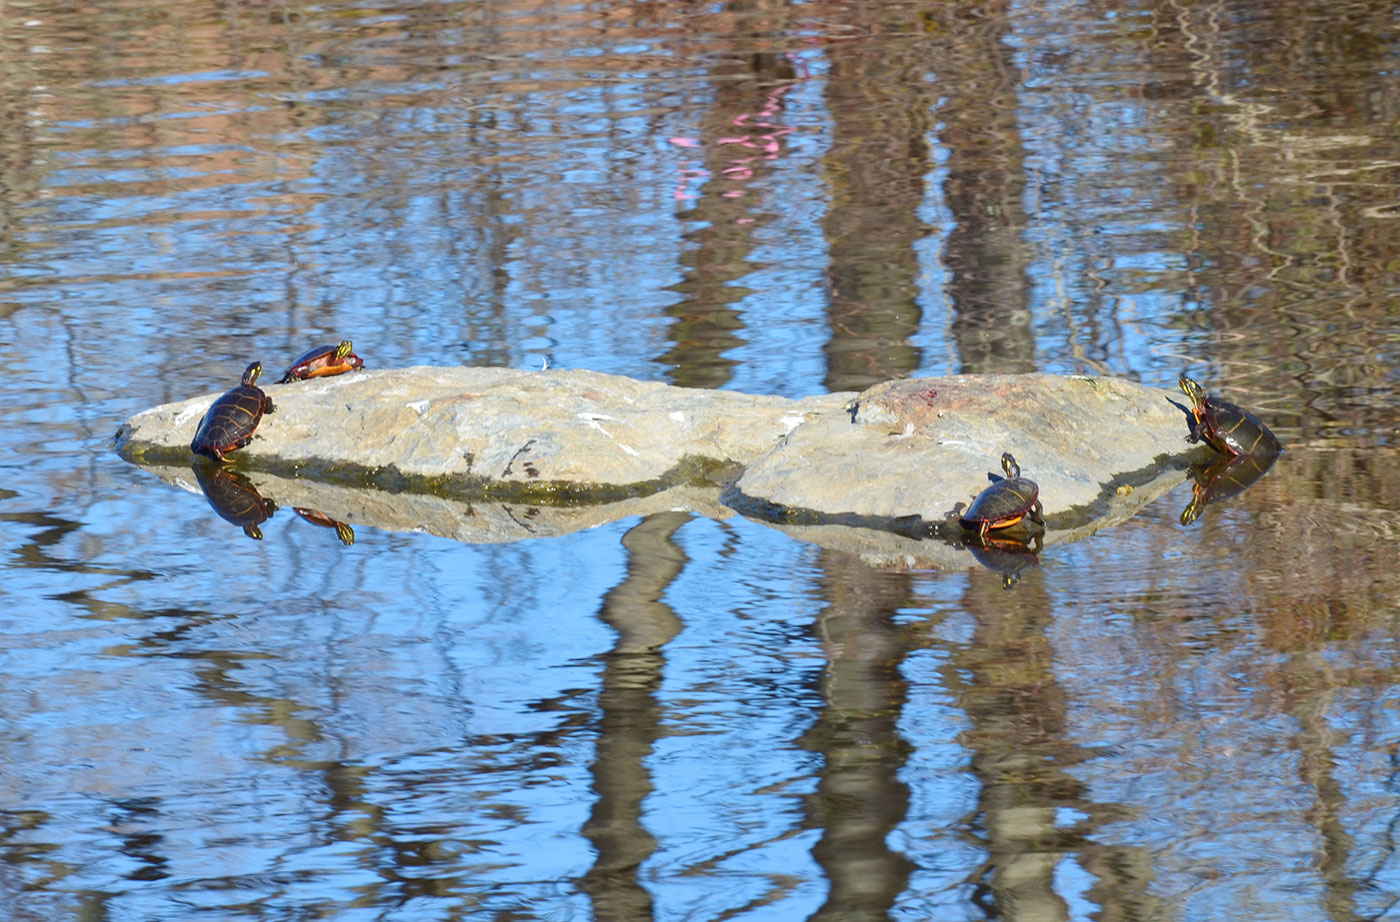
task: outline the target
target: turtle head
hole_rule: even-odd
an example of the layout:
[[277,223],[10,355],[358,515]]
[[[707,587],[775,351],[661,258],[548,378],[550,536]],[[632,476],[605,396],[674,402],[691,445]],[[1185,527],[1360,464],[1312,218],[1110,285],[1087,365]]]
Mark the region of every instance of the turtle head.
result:
[[1193,407],[1198,408],[1205,404],[1206,396],[1203,388],[1196,382],[1184,374],[1179,377],[1179,386],[1183,393],[1192,401]]
[[262,367],[260,361],[254,361],[247,366],[242,378],[242,384],[246,386],[251,386],[255,385],[262,371]]
[[1189,503],[1181,513],[1179,520],[1182,526],[1188,526],[1198,519],[1207,504],[1202,491],[1197,490]]
[[335,347],[333,359],[338,361],[343,359],[352,352],[353,345],[351,340],[343,340]]
[[1001,460],[1003,469],[1009,478],[1019,478],[1020,472],[1019,466],[1013,456],[1009,453],[1003,453]]

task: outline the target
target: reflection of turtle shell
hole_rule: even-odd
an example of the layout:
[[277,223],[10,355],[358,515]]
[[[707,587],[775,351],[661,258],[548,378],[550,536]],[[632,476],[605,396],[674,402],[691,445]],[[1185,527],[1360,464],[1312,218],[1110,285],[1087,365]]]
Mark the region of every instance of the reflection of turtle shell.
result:
[[1207,396],[1200,384],[1182,374],[1179,379],[1180,388],[1192,402],[1192,430],[1186,439],[1193,443],[1203,440],[1222,453],[1235,456],[1252,454],[1277,455],[1281,450],[1281,444],[1264,423],[1248,411],[1231,402],[1212,396]]
[[976,531],[984,537],[990,529],[1006,528],[1019,523],[1024,517],[1043,525],[1042,506],[1038,498],[1039,487],[1035,482],[1020,476],[1019,466],[1011,454],[1003,453],[1002,464],[1006,477],[990,485],[980,493],[959,520],[963,528]]
[[241,384],[221,395],[208,409],[191,444],[191,450],[224,462],[224,454],[249,444],[256,428],[263,415],[272,413],[274,409],[272,401],[256,384],[261,372],[260,362],[253,362],[245,369]]
[[264,499],[244,476],[236,472],[205,461],[196,461],[192,467],[196,478],[210,506],[220,517],[243,530],[248,537],[260,540],[263,536],[258,526],[272,516],[277,507],[272,501]]
[[324,513],[319,511],[301,507],[293,507],[293,511],[304,520],[312,524],[324,527],[333,528],[341,542],[346,546],[353,545],[355,538],[353,529],[346,523],[332,519]]
[[1018,582],[1021,574],[1027,569],[1039,566],[1039,557],[1037,551],[1041,548],[1040,537],[1036,535],[1034,549],[1026,544],[1010,538],[976,537],[966,545],[978,563],[1002,576],[1003,588],[1009,589]]
[[1189,525],[1201,515],[1207,505],[1238,495],[1262,477],[1271,467],[1277,457],[1277,453],[1247,454],[1236,456],[1222,453],[1217,455],[1207,466],[1193,465],[1190,471],[1194,480],[1192,499],[1182,513],[1180,519],[1181,525]]

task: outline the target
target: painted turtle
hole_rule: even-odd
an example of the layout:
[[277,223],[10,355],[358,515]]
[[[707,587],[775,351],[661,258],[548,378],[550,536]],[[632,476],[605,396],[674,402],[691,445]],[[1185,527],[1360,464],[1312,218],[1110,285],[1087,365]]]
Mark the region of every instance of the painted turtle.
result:
[[1019,466],[1011,454],[1002,454],[1002,466],[1007,476],[984,489],[974,500],[971,507],[958,519],[963,528],[976,531],[984,539],[990,529],[1008,528],[1027,518],[1043,527],[1042,505],[1038,498],[1039,487],[1036,483],[1020,476]]
[[324,513],[319,511],[302,507],[293,507],[293,511],[304,520],[318,526],[333,528],[342,544],[348,546],[353,545],[355,538],[353,529],[346,523],[332,519]]
[[191,451],[207,455],[221,462],[225,461],[225,453],[244,447],[251,442],[254,431],[264,413],[274,413],[273,401],[255,384],[261,372],[261,364],[256,361],[247,366],[240,385],[231,389],[217,399],[207,411],[191,444]]
[[1239,494],[1259,480],[1271,467],[1278,455],[1272,453],[1240,455],[1217,454],[1209,465],[1192,465],[1191,472],[1194,481],[1192,499],[1180,515],[1180,523],[1184,526],[1189,525],[1199,518],[1207,505]]
[[293,362],[278,383],[284,384],[315,377],[337,375],[363,367],[363,360],[352,352],[353,346],[351,340],[345,340],[336,345],[319,346],[304,353]]
[[277,508],[275,503],[262,497],[249,480],[236,472],[203,459],[197,459],[193,465],[193,471],[209,505],[221,518],[242,529],[249,538],[261,540],[263,536],[259,525],[270,518]]
[[1219,451],[1232,456],[1249,455],[1277,455],[1281,450],[1281,445],[1265,424],[1248,411],[1230,402],[1206,394],[1199,384],[1183,374],[1179,380],[1180,389],[1191,401],[1191,432],[1186,439],[1193,443],[1203,440]]

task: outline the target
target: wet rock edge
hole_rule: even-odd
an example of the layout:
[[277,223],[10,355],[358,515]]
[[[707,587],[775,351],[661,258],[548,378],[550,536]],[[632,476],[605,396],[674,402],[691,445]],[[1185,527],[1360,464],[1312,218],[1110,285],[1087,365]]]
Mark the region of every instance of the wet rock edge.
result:
[[[316,462],[265,453],[237,456],[227,467],[236,472],[258,471],[289,479],[308,479],[336,486],[376,490],[387,493],[412,493],[459,501],[493,501],[549,506],[601,505],[651,495],[678,486],[708,485],[722,488],[732,483],[743,470],[735,463],[690,454],[658,477],[625,485],[547,480],[516,482],[469,475],[431,476],[403,472],[395,465],[372,467],[352,462]],[[130,441],[128,426],[122,425],[115,437],[115,453],[136,466],[189,466],[199,457],[190,451]]]
[[[1189,479],[1192,464],[1213,454],[1212,449],[1199,447],[1185,454],[1159,453],[1151,463],[1133,471],[1119,473],[1102,485],[1099,494],[1093,501],[1045,516],[1046,530],[1044,541],[1049,544],[1086,537],[1104,527],[1124,521],[1157,498]],[[729,485],[722,493],[719,501],[745,517],[775,525],[796,527],[833,525],[882,531],[920,539],[935,538],[950,544],[961,545],[968,534],[958,525],[956,512],[950,509],[942,519],[931,521],[917,515],[890,517],[842,513],[827,513],[808,508],[782,505],[745,494],[737,486]]]

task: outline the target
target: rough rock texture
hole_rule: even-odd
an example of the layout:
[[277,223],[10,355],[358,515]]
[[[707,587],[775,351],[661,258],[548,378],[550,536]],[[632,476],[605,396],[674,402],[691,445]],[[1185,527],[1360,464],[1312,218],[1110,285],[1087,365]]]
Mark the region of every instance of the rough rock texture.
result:
[[[799,400],[679,387],[580,370],[536,371],[467,367],[414,367],[405,369],[365,371],[285,385],[263,386],[277,408],[262,420],[250,445],[229,455],[241,465],[275,472],[352,470],[365,485],[395,486],[400,478],[419,478],[434,485],[520,485],[527,494],[559,492],[605,496],[611,491],[654,491],[687,462],[740,465],[762,453],[809,416],[822,411],[837,412],[851,395],[837,394]],[[189,458],[189,444],[206,409],[218,395],[208,394],[145,411],[131,418],[117,433],[117,450],[130,461],[176,464]]]
[[1170,466],[1184,472],[1188,458],[1198,455],[1183,439],[1189,431],[1186,412],[1169,392],[1113,378],[1032,374],[962,376],[885,382],[861,393],[845,415],[823,414],[794,429],[776,448],[747,466],[737,486],[746,496],[786,508],[882,519],[916,515],[929,522],[944,520],[1001,474],[1000,457],[1005,450],[1015,455],[1023,475],[1037,482],[1047,517],[1093,506],[1104,507],[1120,488],[1137,487]]
[[[1189,462],[1211,451],[1187,445],[1187,415],[1174,393],[1118,379],[1043,375],[963,376],[886,382],[857,395],[834,394],[800,400],[674,387],[586,371],[419,367],[371,371],[265,388],[277,409],[260,424],[253,444],[230,455],[233,466],[277,504],[318,508],[334,518],[392,529],[423,529],[476,542],[555,534],[629,515],[679,508],[718,515],[721,486],[737,483],[723,498],[730,506],[791,528],[864,525],[913,536],[914,545],[878,548],[863,540],[849,549],[875,559],[945,565],[956,559],[917,537],[943,531],[946,519],[1000,474],[1000,455],[1009,450],[1038,484],[1051,530],[1046,543],[1079,536],[1121,519],[1186,478]],[[130,461],[190,468],[189,442],[214,393],[140,412],[119,429],[116,448]],[[709,482],[713,492],[673,493],[674,488]],[[563,501],[579,511],[553,514]],[[655,501],[639,505],[628,500],[655,495]],[[317,494],[314,484],[336,487]]]

